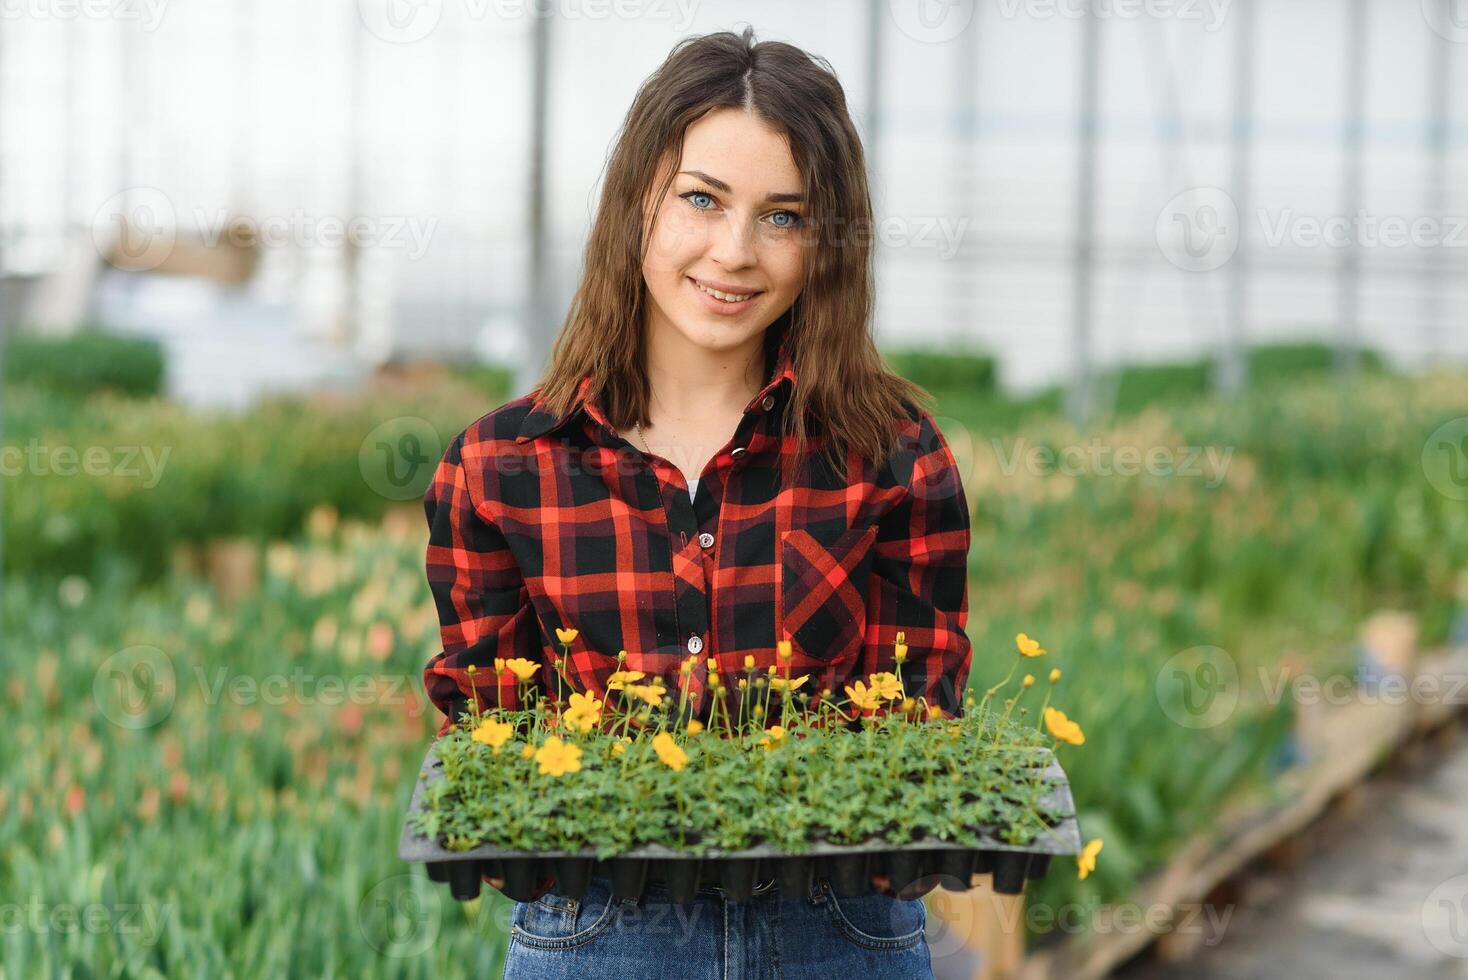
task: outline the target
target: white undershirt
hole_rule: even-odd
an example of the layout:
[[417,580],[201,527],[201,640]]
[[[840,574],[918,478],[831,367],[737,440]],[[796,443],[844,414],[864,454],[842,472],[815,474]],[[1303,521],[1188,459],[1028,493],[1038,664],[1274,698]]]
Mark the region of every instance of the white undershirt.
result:
[[696,497],[696,491],[699,480],[696,478],[687,480],[688,484],[689,495],[691,500]]

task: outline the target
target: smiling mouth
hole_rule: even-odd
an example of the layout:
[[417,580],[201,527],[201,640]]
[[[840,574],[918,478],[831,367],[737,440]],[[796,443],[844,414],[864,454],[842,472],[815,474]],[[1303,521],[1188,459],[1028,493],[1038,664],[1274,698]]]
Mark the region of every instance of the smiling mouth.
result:
[[705,285],[689,276],[690,281],[699,289],[705,293],[723,302],[732,303],[742,302],[760,295],[762,291],[756,291],[740,293],[731,293],[717,290]]

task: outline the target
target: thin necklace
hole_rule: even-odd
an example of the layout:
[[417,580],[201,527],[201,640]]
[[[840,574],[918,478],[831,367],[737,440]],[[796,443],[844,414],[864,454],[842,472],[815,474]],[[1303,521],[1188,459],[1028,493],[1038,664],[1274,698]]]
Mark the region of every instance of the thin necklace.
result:
[[643,442],[644,448],[648,455],[652,455],[651,451],[649,447],[640,427],[640,422],[636,421],[634,423],[635,430]]

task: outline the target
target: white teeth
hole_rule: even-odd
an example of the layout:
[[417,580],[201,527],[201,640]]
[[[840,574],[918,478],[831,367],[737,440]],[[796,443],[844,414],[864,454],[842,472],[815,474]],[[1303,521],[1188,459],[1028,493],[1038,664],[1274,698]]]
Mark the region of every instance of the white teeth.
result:
[[737,302],[745,300],[756,294],[733,294],[727,293],[707,287],[700,283],[694,280],[696,286],[703,291],[725,302]]

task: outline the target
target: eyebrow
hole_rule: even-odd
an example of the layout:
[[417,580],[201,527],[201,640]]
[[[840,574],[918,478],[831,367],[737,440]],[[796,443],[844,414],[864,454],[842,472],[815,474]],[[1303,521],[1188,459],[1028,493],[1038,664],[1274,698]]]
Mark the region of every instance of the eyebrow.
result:
[[[732,188],[726,183],[704,172],[693,170],[679,172],[705,181],[719,190],[726,193],[732,193]],[[770,203],[804,203],[804,196],[798,193],[769,193],[765,200]]]

